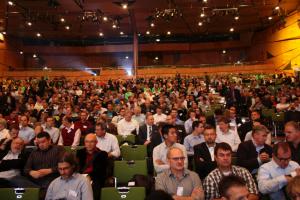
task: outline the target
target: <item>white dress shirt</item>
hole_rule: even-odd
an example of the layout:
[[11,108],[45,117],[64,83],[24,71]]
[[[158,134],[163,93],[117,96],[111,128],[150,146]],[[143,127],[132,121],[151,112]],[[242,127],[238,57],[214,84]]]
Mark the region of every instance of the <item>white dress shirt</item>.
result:
[[54,144],[56,144],[58,141],[60,135],[59,130],[58,128],[54,127],[48,127],[45,125],[42,126],[45,132],[49,133],[50,136],[53,143]]
[[167,118],[167,116],[166,115],[162,113],[163,114],[158,115],[160,114],[154,114],[153,116],[154,120],[154,124],[158,124],[160,122],[165,122]]
[[98,141],[96,146],[100,149],[100,150],[105,151],[108,153],[110,153],[116,158],[120,156],[120,150],[119,146],[118,141],[115,135],[109,134],[111,133],[107,133],[102,137],[98,137],[97,135],[97,141]]
[[132,130],[133,132],[135,129],[138,134],[139,123],[134,120],[132,118],[130,122],[129,120],[129,122],[124,119],[122,119],[122,120],[118,122],[117,127],[118,134],[121,135],[126,136],[132,134]]
[[236,152],[238,147],[241,142],[239,135],[235,131],[231,130],[230,130],[226,133],[225,133],[220,130],[221,131],[217,131],[217,134],[216,143],[226,142],[227,143],[231,146],[233,152]]
[[1,130],[0,133],[0,140],[5,139],[9,139],[10,137],[9,130],[5,128]]

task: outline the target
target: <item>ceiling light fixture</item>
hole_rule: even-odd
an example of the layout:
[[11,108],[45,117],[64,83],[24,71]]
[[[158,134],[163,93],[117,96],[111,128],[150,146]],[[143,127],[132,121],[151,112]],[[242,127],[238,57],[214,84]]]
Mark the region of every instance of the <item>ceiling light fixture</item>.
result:
[[239,16],[235,16],[234,18],[236,21],[239,20]]
[[38,56],[35,54],[34,53],[32,57],[35,58]]
[[275,10],[280,10],[280,8],[281,7],[277,6],[276,5]]
[[129,56],[126,56],[125,59],[129,59]]
[[108,19],[105,15],[103,18],[103,21],[107,21]]
[[203,24],[203,22],[198,22],[198,26],[202,26]]
[[22,55],[23,53],[23,51],[18,52]]
[[156,42],[160,42],[160,39],[158,38],[157,37]]
[[269,15],[268,20],[272,20],[273,18],[274,17],[270,16]]
[[28,26],[32,26],[32,24],[30,21],[28,22],[27,23]]
[[68,30],[70,29],[70,26],[65,26],[65,29]]
[[60,19],[61,22],[65,22],[65,19],[63,18]]
[[41,34],[39,33],[36,34],[37,37],[41,37]]
[[128,4],[127,3],[123,3],[121,4],[122,8],[126,10],[128,8]]
[[116,24],[114,24],[113,23],[112,28],[116,29],[114,28],[117,28]]
[[10,6],[14,6],[14,2],[12,1],[8,1],[8,5]]
[[149,35],[150,33],[150,31],[146,31],[146,34]]
[[155,60],[159,60],[159,57],[157,56],[156,55]]
[[228,31],[233,32],[234,30],[234,28],[230,28],[230,30]]
[[171,35],[171,32],[169,31],[167,31],[167,35]]
[[123,33],[121,30],[120,35],[124,35],[124,31]]
[[6,35],[6,32],[4,31],[1,33],[4,35]]
[[149,25],[152,27],[156,26],[155,25],[153,22]]
[[101,31],[99,34],[100,37],[103,37],[104,35]]
[[223,50],[222,53],[225,54],[226,54],[226,50]]

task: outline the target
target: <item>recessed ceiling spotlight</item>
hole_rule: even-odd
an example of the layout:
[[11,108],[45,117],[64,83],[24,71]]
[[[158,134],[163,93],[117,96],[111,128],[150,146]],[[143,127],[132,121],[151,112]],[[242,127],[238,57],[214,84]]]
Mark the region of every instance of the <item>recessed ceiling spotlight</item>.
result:
[[273,18],[274,17],[270,16],[269,15],[268,20],[272,20]]
[[234,28],[230,28],[230,30],[228,31],[233,32],[234,30]]
[[6,32],[4,31],[1,33],[4,35],[6,35]]
[[205,15],[206,14],[202,13],[200,15],[201,18],[205,17]]
[[108,19],[105,15],[103,18],[103,21],[107,21]]
[[225,54],[226,54],[226,50],[223,50],[222,53]]
[[99,34],[99,36],[103,37],[101,36],[105,35],[101,32]]
[[60,18],[61,23],[62,22],[65,22],[65,19],[64,18]]
[[121,5],[123,9],[127,9],[128,8],[128,4],[126,3],[122,3]]
[[239,16],[235,16],[234,18],[235,20],[239,20]]
[[150,33],[150,31],[146,31],[146,34],[149,35]]
[[155,60],[159,60],[159,57],[157,56],[156,55]]
[[167,31],[167,35],[171,35],[171,31]]
[[28,21],[30,22],[27,22],[28,27],[29,26],[32,26],[32,22]]
[[120,34],[121,35],[123,35],[125,33],[121,31]]
[[158,38],[157,37],[156,42],[160,42],[160,39]]
[[276,5],[275,10],[279,10],[280,8],[281,7],[277,6]]
[[32,57],[35,58],[38,56],[35,54],[34,53]]
[[203,24],[203,22],[198,22],[198,26],[202,26]]
[[8,1],[7,3],[9,4],[7,5],[14,6],[14,2],[12,1]]
[[208,0],[203,0],[203,3],[207,3]]
[[129,59],[129,56],[126,56],[125,59]]
[[153,22],[149,25],[152,27],[156,26],[155,25]]
[[23,53],[23,51],[18,52],[22,55]]
[[41,34],[39,33],[36,34],[37,37],[41,37]]
[[118,27],[114,24],[113,23],[112,28],[116,29],[114,28],[116,28]]
[[70,29],[70,26],[65,26],[65,29],[68,30]]

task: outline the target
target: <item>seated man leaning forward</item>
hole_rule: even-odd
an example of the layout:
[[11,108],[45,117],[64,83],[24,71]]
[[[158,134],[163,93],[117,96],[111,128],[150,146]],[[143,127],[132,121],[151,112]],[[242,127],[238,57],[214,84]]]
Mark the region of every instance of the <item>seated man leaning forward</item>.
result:
[[190,199],[196,200],[200,200],[204,199],[204,194],[203,190],[199,176],[194,172],[184,168],[184,164],[185,160],[185,156],[183,152],[180,148],[175,147],[171,147],[167,153],[167,159],[170,169],[165,170],[164,172],[159,174],[156,179],[155,188],[157,190],[163,190],[172,195],[174,200],[186,200]]
[[66,152],[58,162],[58,170],[61,176],[52,181],[47,191],[46,200],[56,200],[62,199],[71,200],[93,200],[93,195],[92,188],[87,178],[80,174],[76,173],[76,167],[77,165],[75,157],[72,153]]

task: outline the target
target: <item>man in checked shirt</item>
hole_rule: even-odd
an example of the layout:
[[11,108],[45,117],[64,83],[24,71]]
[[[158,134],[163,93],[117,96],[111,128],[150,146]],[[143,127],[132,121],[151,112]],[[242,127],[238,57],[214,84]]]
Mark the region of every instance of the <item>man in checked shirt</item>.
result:
[[256,185],[250,173],[247,169],[233,165],[231,164],[232,154],[232,150],[229,144],[222,142],[224,143],[218,143],[215,148],[214,152],[215,158],[217,164],[217,168],[210,173],[205,179],[203,185],[205,193],[205,199],[207,200],[216,199],[220,198],[219,188],[218,187],[219,183],[224,176],[233,175],[235,175],[241,177],[246,183],[247,189],[248,187],[249,193],[248,200],[258,200],[258,190]]

